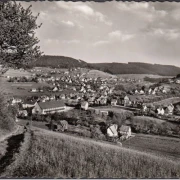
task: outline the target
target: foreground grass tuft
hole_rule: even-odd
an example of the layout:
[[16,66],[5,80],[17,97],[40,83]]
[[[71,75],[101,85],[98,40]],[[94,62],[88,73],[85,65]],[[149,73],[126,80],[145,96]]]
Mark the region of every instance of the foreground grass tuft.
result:
[[24,177],[49,178],[47,177],[56,178],[175,178],[180,177],[180,166],[172,161],[160,158],[155,156],[149,155],[135,151],[130,150],[113,145],[103,143],[70,136],[46,131],[47,130],[36,130],[31,137],[29,147],[23,154],[11,169],[11,174],[7,177]]

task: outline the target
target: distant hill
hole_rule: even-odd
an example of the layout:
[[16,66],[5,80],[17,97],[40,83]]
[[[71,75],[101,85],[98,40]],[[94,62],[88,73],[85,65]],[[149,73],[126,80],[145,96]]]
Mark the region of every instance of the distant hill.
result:
[[142,63],[132,62],[127,64],[125,63],[97,63],[91,64],[93,67],[103,71],[108,72],[112,74],[148,74],[166,76],[175,76],[180,73],[180,68],[175,66],[167,65],[152,64],[144,63]]
[[90,64],[89,64],[84,61],[75,59],[70,57],[60,56],[54,56],[46,55],[44,56],[43,56],[35,62],[32,64],[31,65],[35,67],[36,66],[45,67],[49,66],[47,67],[58,68],[64,68],[81,67],[88,67],[86,68],[90,67]]
[[32,64],[33,67],[38,66],[43,67],[62,68],[68,68],[77,67],[94,69],[106,72],[112,74],[148,74],[166,76],[175,76],[180,73],[180,67],[169,65],[152,64],[146,63],[133,62],[125,63],[88,63],[84,61],[76,59],[70,57],[60,56],[56,56],[44,55],[46,56],[42,56],[39,60]]

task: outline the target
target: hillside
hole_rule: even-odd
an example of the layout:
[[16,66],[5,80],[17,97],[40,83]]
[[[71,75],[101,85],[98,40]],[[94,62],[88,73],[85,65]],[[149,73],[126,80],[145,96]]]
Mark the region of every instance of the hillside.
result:
[[106,78],[117,77],[115,75],[111,75],[111,74],[101,71],[97,70],[91,70],[87,73],[86,74],[85,76],[88,78],[98,78],[99,77]]
[[47,67],[58,68],[64,68],[81,67],[89,67],[91,66],[87,63],[81,60],[74,59],[74,58],[62,56],[54,56],[46,55],[44,56],[43,56],[35,62],[32,64],[31,65],[35,67],[36,66],[45,67],[49,66]]
[[92,64],[93,67],[98,69],[104,71],[114,74],[149,74],[167,76],[175,76],[180,73],[180,68],[175,66],[167,65],[152,64],[144,63],[140,63],[135,62],[131,63],[127,63],[129,64],[121,63],[96,63]]
[[76,59],[70,57],[60,56],[56,56],[44,55],[38,60],[34,63],[29,66],[31,66],[35,67],[36,66],[44,67],[61,68],[68,68],[77,67],[94,69],[106,72],[112,74],[149,74],[153,75],[170,76],[175,76],[180,73],[180,67],[169,65],[152,64],[146,63],[133,62],[125,63],[114,63],[116,62],[110,63],[88,63],[84,61]]
[[176,178],[180,177],[179,164],[167,159],[141,152],[120,147],[116,145],[108,144],[92,140],[75,137],[60,133],[55,133],[50,131],[37,129],[36,127],[30,137],[26,135],[19,154],[15,160],[6,170],[2,177],[35,178],[106,178]]

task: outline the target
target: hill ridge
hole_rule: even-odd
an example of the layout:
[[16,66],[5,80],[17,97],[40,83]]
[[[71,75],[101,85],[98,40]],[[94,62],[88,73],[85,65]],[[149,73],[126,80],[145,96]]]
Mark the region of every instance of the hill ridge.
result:
[[180,67],[179,67],[172,65],[153,64],[149,63],[139,62],[118,63],[120,62],[104,63],[88,63],[80,59],[76,59],[71,57],[63,56],[44,55],[34,63],[30,65],[34,67],[37,66],[45,67],[60,68],[68,68],[77,67],[94,69],[106,72],[112,74],[150,74],[154,75],[171,76],[175,76],[180,73]]

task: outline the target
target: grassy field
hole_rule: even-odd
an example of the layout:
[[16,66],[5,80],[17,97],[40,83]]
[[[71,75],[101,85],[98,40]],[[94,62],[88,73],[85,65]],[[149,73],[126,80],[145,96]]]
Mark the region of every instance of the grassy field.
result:
[[180,165],[169,160],[140,152],[131,150],[113,145],[97,142],[92,140],[74,137],[58,133],[56,133],[44,130],[35,129],[30,141],[28,148],[23,146],[26,151],[23,151],[18,157],[13,165],[6,172],[6,177],[21,177],[49,178],[47,177],[56,178],[173,178],[180,177]]
[[102,78],[106,78],[117,77],[114,75],[112,75],[108,73],[102,71],[96,70],[90,70],[86,75],[86,77],[91,78],[96,78],[100,77]]
[[20,70],[12,69],[11,68],[7,71],[5,72],[7,73],[3,74],[4,78],[5,76],[16,77],[20,77],[24,76],[29,77],[33,75],[29,72],[24,70]]
[[136,136],[128,140],[123,143],[123,147],[124,147],[137,150],[143,152],[150,153],[157,156],[168,159],[178,162],[180,162],[180,139],[176,138],[165,137],[152,135],[136,134]]
[[57,94],[70,93],[75,91],[66,89],[60,92],[50,92],[48,91],[40,93],[39,92],[33,93],[29,91],[33,88],[37,88],[45,86],[52,86],[45,82],[39,83],[31,82],[29,83],[25,82],[17,83],[7,82],[7,79],[0,77],[0,84],[3,86],[0,86],[0,92],[2,92],[4,96],[16,96],[20,97],[31,96],[40,96],[44,94],[48,95]]

